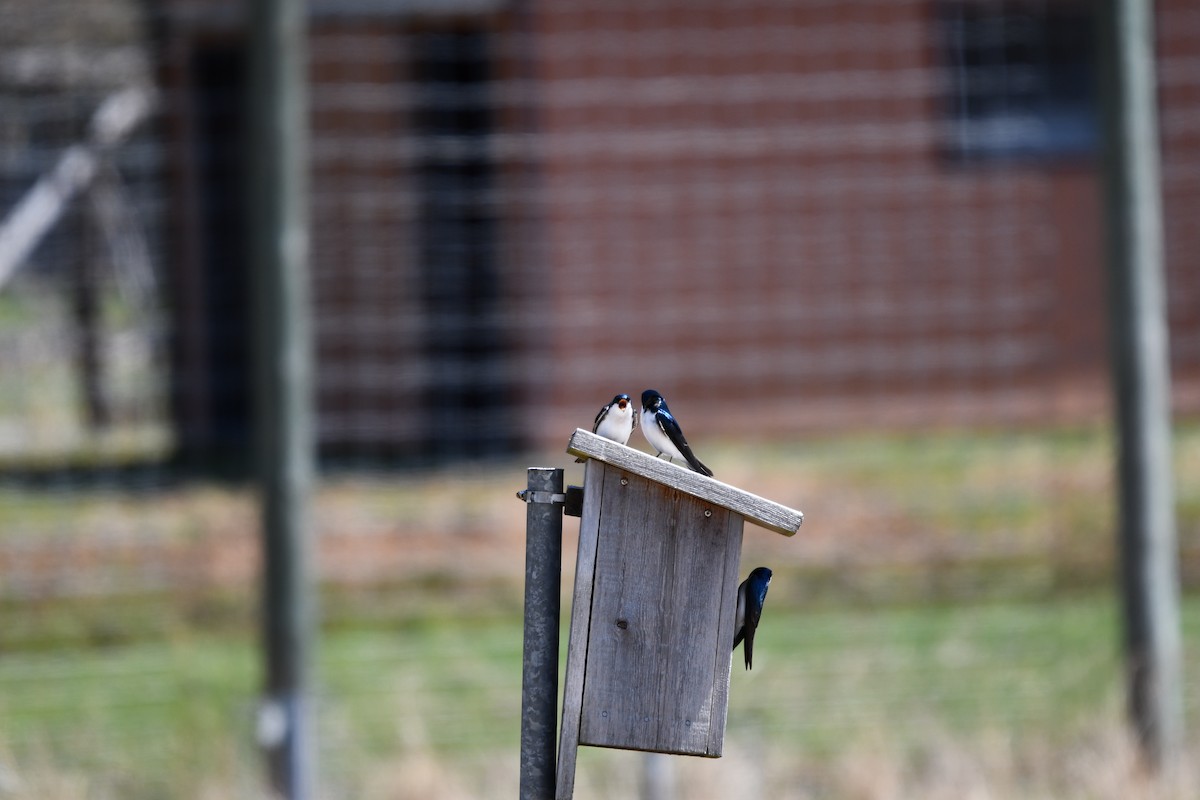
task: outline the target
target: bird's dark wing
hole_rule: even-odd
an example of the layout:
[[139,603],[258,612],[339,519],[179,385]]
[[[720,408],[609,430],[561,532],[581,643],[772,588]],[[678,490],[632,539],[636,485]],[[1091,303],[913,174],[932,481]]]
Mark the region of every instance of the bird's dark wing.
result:
[[712,471],[695,456],[691,449],[674,417],[666,409],[660,409],[655,416],[659,427],[675,446],[695,471],[710,477],[713,475]]
[[737,645],[742,642],[745,634],[745,625],[739,627],[735,635],[735,638],[733,642],[732,649],[736,649]]
[[[599,426],[609,411],[611,404],[606,404],[600,409],[595,418],[592,430],[593,433],[597,433]],[[587,460],[582,457],[577,457],[574,463],[583,463]]]
[[595,433],[598,431],[598,427],[607,415],[611,407],[611,404],[606,404],[600,409],[595,418],[592,432]]
[[765,602],[768,587],[766,582],[762,582],[753,587],[754,595],[754,602],[748,603],[748,607],[746,613],[748,626],[752,622],[755,627],[759,624]]
[[756,569],[747,583],[746,590],[746,601],[744,625],[746,631],[744,650],[746,669],[752,669],[753,640],[761,618],[770,581],[769,572],[765,578]]

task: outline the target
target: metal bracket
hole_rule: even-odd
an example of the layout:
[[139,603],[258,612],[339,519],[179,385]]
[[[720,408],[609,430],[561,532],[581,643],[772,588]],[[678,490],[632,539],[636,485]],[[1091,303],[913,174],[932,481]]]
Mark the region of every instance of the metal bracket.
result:
[[583,493],[583,487],[577,486],[568,486],[565,493],[554,493],[546,491],[532,491],[526,489],[516,492],[516,497],[527,503],[552,504],[563,506],[563,513],[569,516],[580,517],[582,513]]
[[519,499],[527,503],[537,503],[541,504],[550,503],[564,505],[567,497],[564,493],[554,493],[543,491],[532,491],[525,489],[517,492],[516,495]]

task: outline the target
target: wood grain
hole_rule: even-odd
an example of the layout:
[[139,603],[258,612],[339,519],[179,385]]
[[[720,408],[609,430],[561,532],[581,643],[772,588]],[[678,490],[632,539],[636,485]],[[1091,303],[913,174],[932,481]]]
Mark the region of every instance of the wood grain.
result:
[[556,800],[569,800],[573,795],[584,683],[598,536],[606,472],[611,470],[602,462],[589,460],[585,468],[585,489],[580,528],[564,690],[556,780]]
[[711,755],[721,756],[723,748],[723,735],[726,724],[732,656],[732,644],[735,633],[737,589],[739,584],[740,557],[743,534],[743,518],[735,514],[728,514],[725,557],[723,561],[724,571],[721,595],[721,607],[714,668],[716,676],[714,685],[713,716],[708,747]]
[[579,737],[580,744],[714,757],[720,755],[726,709],[732,623],[728,573],[736,574],[741,541],[741,517],[700,498],[609,466],[605,473],[591,606],[591,619]]

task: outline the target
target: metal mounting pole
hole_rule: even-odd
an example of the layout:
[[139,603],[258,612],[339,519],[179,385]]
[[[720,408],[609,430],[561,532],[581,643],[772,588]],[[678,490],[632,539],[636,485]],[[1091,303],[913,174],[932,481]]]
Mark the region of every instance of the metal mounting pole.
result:
[[520,766],[520,800],[552,800],[556,786],[556,735],[558,682],[563,508],[565,501],[563,468],[530,467],[528,471],[528,488],[517,495],[527,503],[527,527],[524,620]]
[[1108,267],[1113,369],[1119,443],[1120,549],[1130,714],[1149,764],[1159,768],[1178,757],[1183,739],[1179,582],[1171,452],[1171,415],[1160,174],[1158,117],[1156,104],[1153,2],[1149,0],[1107,0],[1100,4],[1099,58],[1104,117]]
[[312,415],[312,363],[308,258],[308,134],[306,41],[307,5],[303,0],[252,0],[249,46],[251,63],[250,132],[252,278],[254,299],[256,406],[255,427],[262,514],[263,587],[264,701],[259,722],[259,740],[266,752],[273,789],[286,800],[306,800],[316,795],[311,666],[315,635],[312,538],[310,504],[315,467]]

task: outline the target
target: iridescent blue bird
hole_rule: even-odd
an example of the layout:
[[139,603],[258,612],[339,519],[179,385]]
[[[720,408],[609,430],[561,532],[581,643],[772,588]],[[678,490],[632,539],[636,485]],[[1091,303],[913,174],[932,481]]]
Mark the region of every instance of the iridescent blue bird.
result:
[[661,394],[654,389],[647,389],[642,394],[641,428],[646,439],[659,455],[665,454],[670,458],[678,458],[686,461],[692,469],[706,476],[712,476],[713,472],[696,457],[684,436],[678,423],[671,413]]
[[733,644],[734,649],[744,641],[743,647],[746,670],[752,669],[753,646],[756,630],[760,621],[764,603],[772,576],[772,571],[765,567],[759,567],[754,569],[740,585],[737,592],[735,627],[736,632]]

